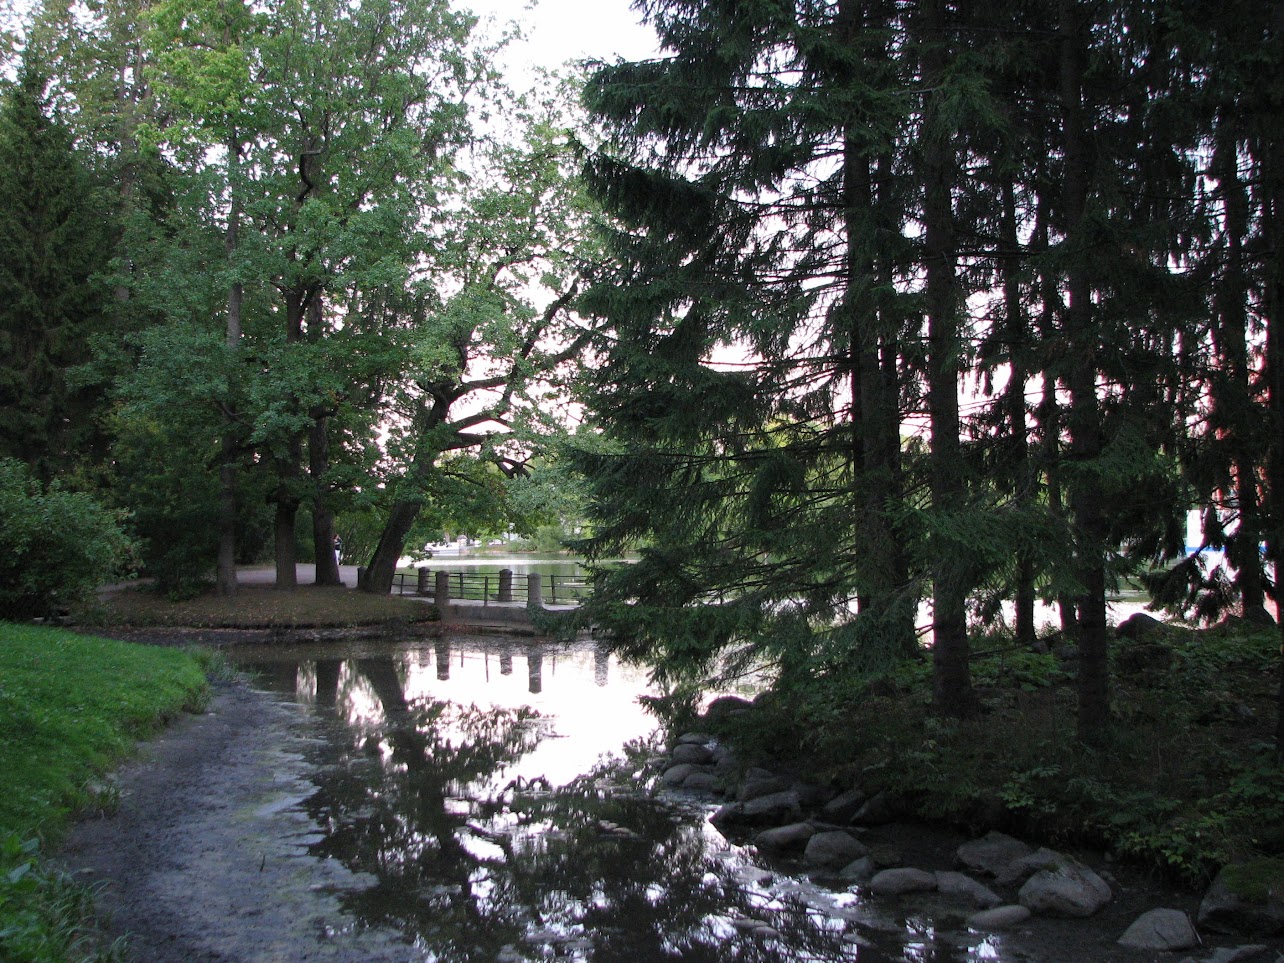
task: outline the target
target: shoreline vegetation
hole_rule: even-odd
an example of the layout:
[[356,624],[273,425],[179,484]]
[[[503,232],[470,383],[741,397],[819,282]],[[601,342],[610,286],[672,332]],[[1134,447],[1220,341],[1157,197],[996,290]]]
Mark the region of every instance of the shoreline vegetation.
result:
[[92,894],[86,887],[45,866],[40,851],[55,845],[74,815],[112,808],[116,803],[109,771],[133,752],[137,741],[155,732],[181,713],[200,711],[208,697],[207,656],[174,648],[139,645],[74,633],[64,628],[0,623],[0,958],[13,963],[51,963],[55,961],[113,959],[115,950],[96,948],[91,924]]
[[[973,720],[950,720],[931,713],[931,665],[924,657],[820,698],[801,699],[779,689],[760,696],[721,733],[749,764],[783,759],[802,776],[842,789],[855,785],[896,798],[905,816],[983,832],[996,828],[1055,844],[1097,848],[1192,890],[1202,886],[1225,864],[1254,863],[1277,875],[1284,863],[1284,776],[1272,756],[1273,698],[1279,681],[1276,630],[1236,620],[1199,630],[1140,619],[1132,631],[1120,630],[1112,646],[1112,737],[1099,747],[1086,748],[1066,721],[1074,698],[1075,651],[1053,640],[1050,651],[1030,651],[998,638],[977,639],[976,682],[984,711]],[[183,711],[198,711],[206,694],[210,655],[163,646],[133,645],[59,628],[0,624],[0,840],[0,956],[24,961],[111,959],[112,949],[86,948],[89,895],[41,865],[39,847],[52,844],[73,814],[112,806],[111,781],[103,776],[143,738]],[[280,593],[266,587],[246,587],[233,601],[211,594],[175,602],[136,588],[106,593],[80,618],[85,632],[170,628],[174,646],[211,628],[405,627],[435,617],[431,605],[337,588]],[[696,692],[655,699],[655,710],[670,733],[710,719],[700,717]]]

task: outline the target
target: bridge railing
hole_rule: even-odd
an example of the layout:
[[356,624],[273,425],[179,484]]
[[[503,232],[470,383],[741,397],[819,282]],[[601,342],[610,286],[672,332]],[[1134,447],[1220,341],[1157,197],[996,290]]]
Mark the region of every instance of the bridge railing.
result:
[[496,573],[481,573],[466,571],[429,570],[425,568],[413,573],[396,573],[392,586],[392,594],[430,596],[440,603],[455,601],[480,602],[484,605],[497,604],[527,605],[533,596],[544,605],[578,604],[591,593],[590,587],[583,575],[529,574],[515,575],[510,569]]

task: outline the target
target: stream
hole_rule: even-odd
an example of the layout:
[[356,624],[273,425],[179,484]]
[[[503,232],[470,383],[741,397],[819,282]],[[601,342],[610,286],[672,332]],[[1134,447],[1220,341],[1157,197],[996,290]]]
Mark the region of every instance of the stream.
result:
[[1017,961],[1027,959],[995,937],[966,932],[960,917],[879,905],[842,880],[811,879],[797,868],[774,866],[749,847],[728,841],[706,821],[717,801],[678,793],[653,793],[643,771],[644,750],[623,757],[623,746],[650,738],[655,724],[637,700],[648,691],[645,672],[621,664],[589,641],[568,646],[513,639],[462,636],[394,644],[366,642],[340,647],[244,647],[234,651],[237,664],[306,717],[311,737],[304,750],[311,787],[297,804],[315,829],[307,844],[311,857],[338,861],[371,885],[335,892],[353,926],[395,932],[415,947],[409,959],[425,961],[808,961]]

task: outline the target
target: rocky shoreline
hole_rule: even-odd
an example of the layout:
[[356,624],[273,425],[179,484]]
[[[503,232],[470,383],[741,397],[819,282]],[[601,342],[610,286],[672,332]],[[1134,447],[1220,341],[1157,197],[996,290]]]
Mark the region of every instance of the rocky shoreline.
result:
[[[1044,920],[1089,920],[1115,901],[1122,887],[1106,865],[1092,866],[1073,855],[1030,844],[996,830],[962,842],[952,849],[923,856],[927,866],[914,865],[877,830],[915,821],[910,803],[871,787],[853,786],[842,790],[815,784],[779,768],[748,765],[708,732],[687,732],[675,738],[666,754],[651,761],[660,787],[667,791],[700,795],[720,804],[709,819],[725,837],[751,845],[764,857],[796,871],[885,901],[930,897],[948,906],[972,933],[1006,932]],[[1245,864],[1224,868],[1193,912],[1173,906],[1153,906],[1139,913],[1114,942],[1123,949],[1163,954],[1182,963],[1231,963],[1243,960],[1284,960],[1284,880],[1274,880],[1275,865],[1260,868]],[[718,700],[710,710],[723,716],[740,708],[734,698]]]

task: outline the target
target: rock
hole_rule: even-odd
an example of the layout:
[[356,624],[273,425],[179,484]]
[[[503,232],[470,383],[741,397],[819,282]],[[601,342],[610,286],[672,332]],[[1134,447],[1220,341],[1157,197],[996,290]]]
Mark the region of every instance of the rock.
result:
[[958,864],[971,870],[997,877],[1013,862],[1031,855],[1034,851],[1029,845],[1003,833],[992,831],[982,838],[964,843],[957,848],[956,857]]
[[1012,861],[997,874],[996,881],[1001,886],[1019,886],[1036,873],[1042,870],[1056,871],[1067,860],[1061,853],[1042,847],[1028,855]]
[[1137,612],[1116,627],[1116,635],[1121,639],[1139,640],[1150,635],[1161,634],[1164,627],[1161,621],[1145,613]]
[[1054,916],[1080,918],[1092,915],[1113,898],[1110,887],[1092,870],[1070,857],[1060,856],[1060,865],[1053,869],[1041,869],[1028,879],[1018,893],[1018,902],[1037,913]]
[[797,782],[790,787],[798,796],[801,804],[804,808],[813,809],[821,807],[834,796],[833,790],[821,785],[805,782]]
[[880,792],[865,802],[851,819],[852,824],[871,825],[880,825],[895,821],[902,813],[902,809],[897,800],[886,792]]
[[841,793],[825,804],[821,811],[821,817],[827,821],[840,824],[849,822],[869,796],[861,789],[855,788]]
[[1032,914],[1030,910],[1024,906],[1014,905],[1006,905],[976,913],[968,918],[967,925],[972,929],[984,931],[997,931],[1009,929],[1019,925],[1029,919]]
[[718,773],[724,775],[730,775],[736,772],[740,769],[740,762],[733,752],[723,750],[715,753],[716,759],[715,768]]
[[677,745],[688,744],[707,745],[715,740],[711,734],[696,732],[689,732],[679,736],[677,740]]
[[878,867],[882,869],[900,867],[904,861],[902,853],[893,843],[880,843],[870,846],[869,856]]
[[817,830],[810,824],[803,821],[765,830],[757,834],[753,841],[760,849],[774,851],[801,849],[815,836]]
[[804,862],[810,866],[838,868],[847,865],[857,859],[868,855],[867,847],[848,833],[841,830],[817,832],[808,840],[804,854]]
[[746,773],[737,798],[744,803],[761,797],[784,792],[790,789],[792,785],[791,781],[768,770],[757,768],[751,768]]
[[681,783],[681,788],[686,790],[711,793],[718,792],[720,788],[719,778],[713,772],[699,771],[691,774]]
[[745,802],[731,803],[720,808],[710,819],[715,825],[782,825],[788,822],[795,821],[801,816],[801,808],[795,793],[788,791],[761,797]]
[[1199,938],[1187,915],[1179,910],[1159,908],[1145,913],[1132,923],[1117,941],[1120,945],[1142,949],[1169,951],[1187,949],[1199,945]]
[[1284,933],[1284,859],[1259,859],[1225,866],[1218,874],[1201,903],[1198,914],[1198,924],[1200,928],[1233,935],[1272,936]]
[[876,874],[877,868],[872,858],[865,856],[851,862],[840,870],[838,874],[840,878],[853,882],[867,882]]
[[686,779],[695,773],[701,771],[699,767],[690,763],[683,763],[667,768],[661,776],[661,782],[668,786],[681,786]]
[[672,762],[676,765],[687,763],[699,765],[713,763],[713,752],[706,746],[701,744],[681,743],[675,747],[671,755]]
[[881,896],[896,896],[911,892],[928,892],[937,889],[936,874],[913,868],[897,868],[880,871],[870,880],[869,887],[871,891]]
[[[739,697],[727,695],[715,698],[705,710],[703,718],[712,723],[725,722],[751,710],[752,705],[749,701]],[[713,728],[718,728],[715,724]]]
[[987,909],[999,906],[1002,902],[1001,898],[987,887],[963,873],[944,871],[936,871],[937,890],[944,895],[961,897],[967,899],[980,909]]

